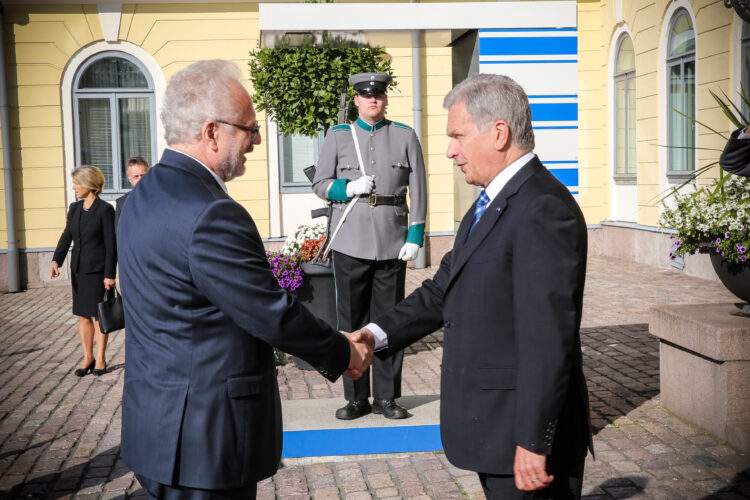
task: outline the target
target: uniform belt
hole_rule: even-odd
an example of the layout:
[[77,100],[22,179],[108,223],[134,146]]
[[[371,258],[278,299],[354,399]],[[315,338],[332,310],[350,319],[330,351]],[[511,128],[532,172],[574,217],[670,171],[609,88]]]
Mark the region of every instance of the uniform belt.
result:
[[382,194],[372,193],[366,197],[364,196],[360,197],[357,201],[362,203],[366,203],[371,206],[386,205],[390,205],[392,206],[404,204],[406,201],[406,195],[388,195]]

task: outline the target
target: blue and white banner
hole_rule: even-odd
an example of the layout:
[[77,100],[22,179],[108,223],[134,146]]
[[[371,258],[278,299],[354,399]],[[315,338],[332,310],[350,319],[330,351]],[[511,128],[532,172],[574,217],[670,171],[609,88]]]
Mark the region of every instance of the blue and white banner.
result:
[[579,191],[578,168],[578,100],[577,81],[578,45],[577,28],[573,27],[553,28],[479,29],[479,61],[481,73],[502,74],[511,77],[523,87],[529,97],[536,142],[535,152],[548,169],[576,195]]

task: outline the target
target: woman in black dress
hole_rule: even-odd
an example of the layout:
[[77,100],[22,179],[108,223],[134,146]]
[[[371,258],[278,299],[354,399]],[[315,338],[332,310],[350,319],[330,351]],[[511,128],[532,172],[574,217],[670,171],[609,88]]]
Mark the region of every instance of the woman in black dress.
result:
[[[79,201],[72,203],[68,211],[66,227],[61,236],[54,254],[51,266],[51,277],[59,277],[59,268],[64,261],[71,243],[74,242],[70,261],[73,304],[73,314],[78,316],[78,329],[84,355],[81,366],[74,371],[75,375],[81,377],[89,373],[99,376],[106,373],[106,361],[105,352],[107,341],[107,335],[100,332],[97,316],[97,303],[102,300],[105,288],[109,289],[115,285],[115,271],[117,262],[114,223],[114,210],[112,206],[98,197],[101,192],[105,182],[104,176],[99,168],[91,166],[79,166],[72,173],[73,188]],[[97,350],[94,357],[94,338],[96,338]]]

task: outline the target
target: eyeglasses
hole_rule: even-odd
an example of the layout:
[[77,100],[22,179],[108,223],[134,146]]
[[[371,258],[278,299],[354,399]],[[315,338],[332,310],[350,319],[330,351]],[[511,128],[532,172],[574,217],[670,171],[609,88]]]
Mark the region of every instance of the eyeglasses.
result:
[[214,120],[219,123],[230,125],[240,129],[246,132],[252,132],[252,137],[251,142],[255,142],[254,141],[260,131],[260,125],[256,120],[256,126],[254,127],[238,124],[218,119]]

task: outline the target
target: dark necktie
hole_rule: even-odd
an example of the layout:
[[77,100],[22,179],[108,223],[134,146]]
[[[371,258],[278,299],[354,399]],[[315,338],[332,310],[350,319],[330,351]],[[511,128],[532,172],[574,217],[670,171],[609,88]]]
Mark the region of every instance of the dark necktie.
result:
[[478,222],[482,215],[485,211],[490,200],[484,189],[482,190],[477,200],[474,211],[474,219],[471,227],[468,234],[472,233],[471,232]]

